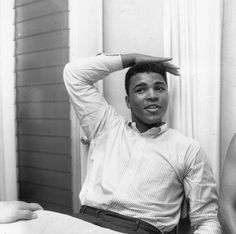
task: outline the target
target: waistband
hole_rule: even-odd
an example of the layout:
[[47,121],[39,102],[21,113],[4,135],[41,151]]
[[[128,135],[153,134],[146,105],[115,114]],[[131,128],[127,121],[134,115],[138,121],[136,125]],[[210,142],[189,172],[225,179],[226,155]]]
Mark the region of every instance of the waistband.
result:
[[[116,231],[123,232],[129,234],[139,233],[148,234],[177,234],[177,228],[174,228],[172,231],[168,232],[161,232],[159,229],[152,225],[146,222],[139,219],[126,216],[112,211],[99,209],[97,208],[92,207],[83,205],[80,210],[81,218],[86,221],[90,222],[103,227],[109,228]],[[88,218],[92,216],[92,219]]]

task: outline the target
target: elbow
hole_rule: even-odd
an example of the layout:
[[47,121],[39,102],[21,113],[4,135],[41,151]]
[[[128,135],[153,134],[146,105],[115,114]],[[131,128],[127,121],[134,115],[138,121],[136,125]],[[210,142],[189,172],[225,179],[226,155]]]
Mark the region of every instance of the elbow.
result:
[[64,66],[63,73],[63,79],[65,84],[67,84],[71,73],[71,67],[70,63],[68,63]]
[[63,70],[64,72],[64,73],[68,71],[69,69],[70,71],[70,63],[66,63]]

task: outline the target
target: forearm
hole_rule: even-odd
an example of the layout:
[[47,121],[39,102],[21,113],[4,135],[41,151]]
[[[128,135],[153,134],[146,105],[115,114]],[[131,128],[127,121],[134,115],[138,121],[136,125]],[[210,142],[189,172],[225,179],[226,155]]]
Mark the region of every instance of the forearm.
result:
[[122,64],[121,57],[118,55],[114,56],[110,56],[100,55],[99,56],[80,58],[67,64],[66,65],[64,69],[64,79],[65,83],[69,85],[74,86],[80,85],[80,80],[83,84],[87,83],[89,84],[97,82],[97,81],[102,79],[108,75],[112,72],[123,69]]
[[[136,53],[127,53],[129,54],[106,55],[102,54],[94,57],[86,58],[81,58],[77,60],[67,64],[65,67],[65,71],[72,71],[74,75],[78,78],[83,78],[83,76],[86,77],[94,78],[94,82],[95,81],[102,78],[106,76],[111,72],[125,68],[129,67],[139,62],[144,61],[155,61],[160,62],[167,61],[170,59],[168,58],[162,58],[145,55]],[[94,71],[99,71],[96,73],[91,73],[92,69]],[[120,57],[121,61],[118,61]],[[87,72],[89,73],[91,74],[87,74]]]
[[123,68],[126,68],[131,66],[135,64],[136,62],[137,64],[137,60],[138,56],[140,56],[139,54],[131,53],[129,54],[121,54],[122,64]]

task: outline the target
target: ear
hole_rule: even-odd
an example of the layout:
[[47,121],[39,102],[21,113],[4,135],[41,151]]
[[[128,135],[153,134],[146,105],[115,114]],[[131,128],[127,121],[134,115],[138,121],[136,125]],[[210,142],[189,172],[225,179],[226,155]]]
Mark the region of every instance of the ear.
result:
[[126,106],[127,104],[128,109],[131,109],[129,98],[128,96],[125,96]]

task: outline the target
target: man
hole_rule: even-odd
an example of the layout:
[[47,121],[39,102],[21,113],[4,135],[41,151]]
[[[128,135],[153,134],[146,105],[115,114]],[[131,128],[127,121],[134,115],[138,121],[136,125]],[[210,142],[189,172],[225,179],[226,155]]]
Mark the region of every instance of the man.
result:
[[[64,73],[64,80],[74,108],[83,129],[90,142],[88,168],[88,172],[80,196],[82,206],[80,218],[92,223],[124,233],[174,233],[180,217],[181,205],[185,196],[190,205],[189,214],[192,225],[195,229],[195,233],[221,233],[220,227],[217,217],[217,198],[215,182],[205,154],[197,142],[184,136],[173,129],[169,129],[163,121],[168,105],[168,95],[166,75],[166,71],[178,76],[178,69],[165,61],[169,60],[155,57],[137,54],[127,54],[110,56],[104,55],[88,58],[82,58],[65,66]],[[125,85],[127,94],[125,100],[131,112],[132,122],[128,122],[109,105],[93,84],[113,72],[131,66],[126,75]]]
[[221,176],[220,198],[220,219],[223,229],[225,232],[223,233],[230,234],[235,234],[236,232],[236,206],[235,208],[236,200],[236,184],[235,180],[236,174],[236,134],[235,134],[232,139],[229,146],[226,157],[223,169],[222,178]]
[[37,218],[37,216],[34,212],[34,211],[43,209],[39,204],[35,203],[28,203],[20,201],[0,201],[0,224],[3,223],[9,223],[14,222],[20,220],[28,220]]

